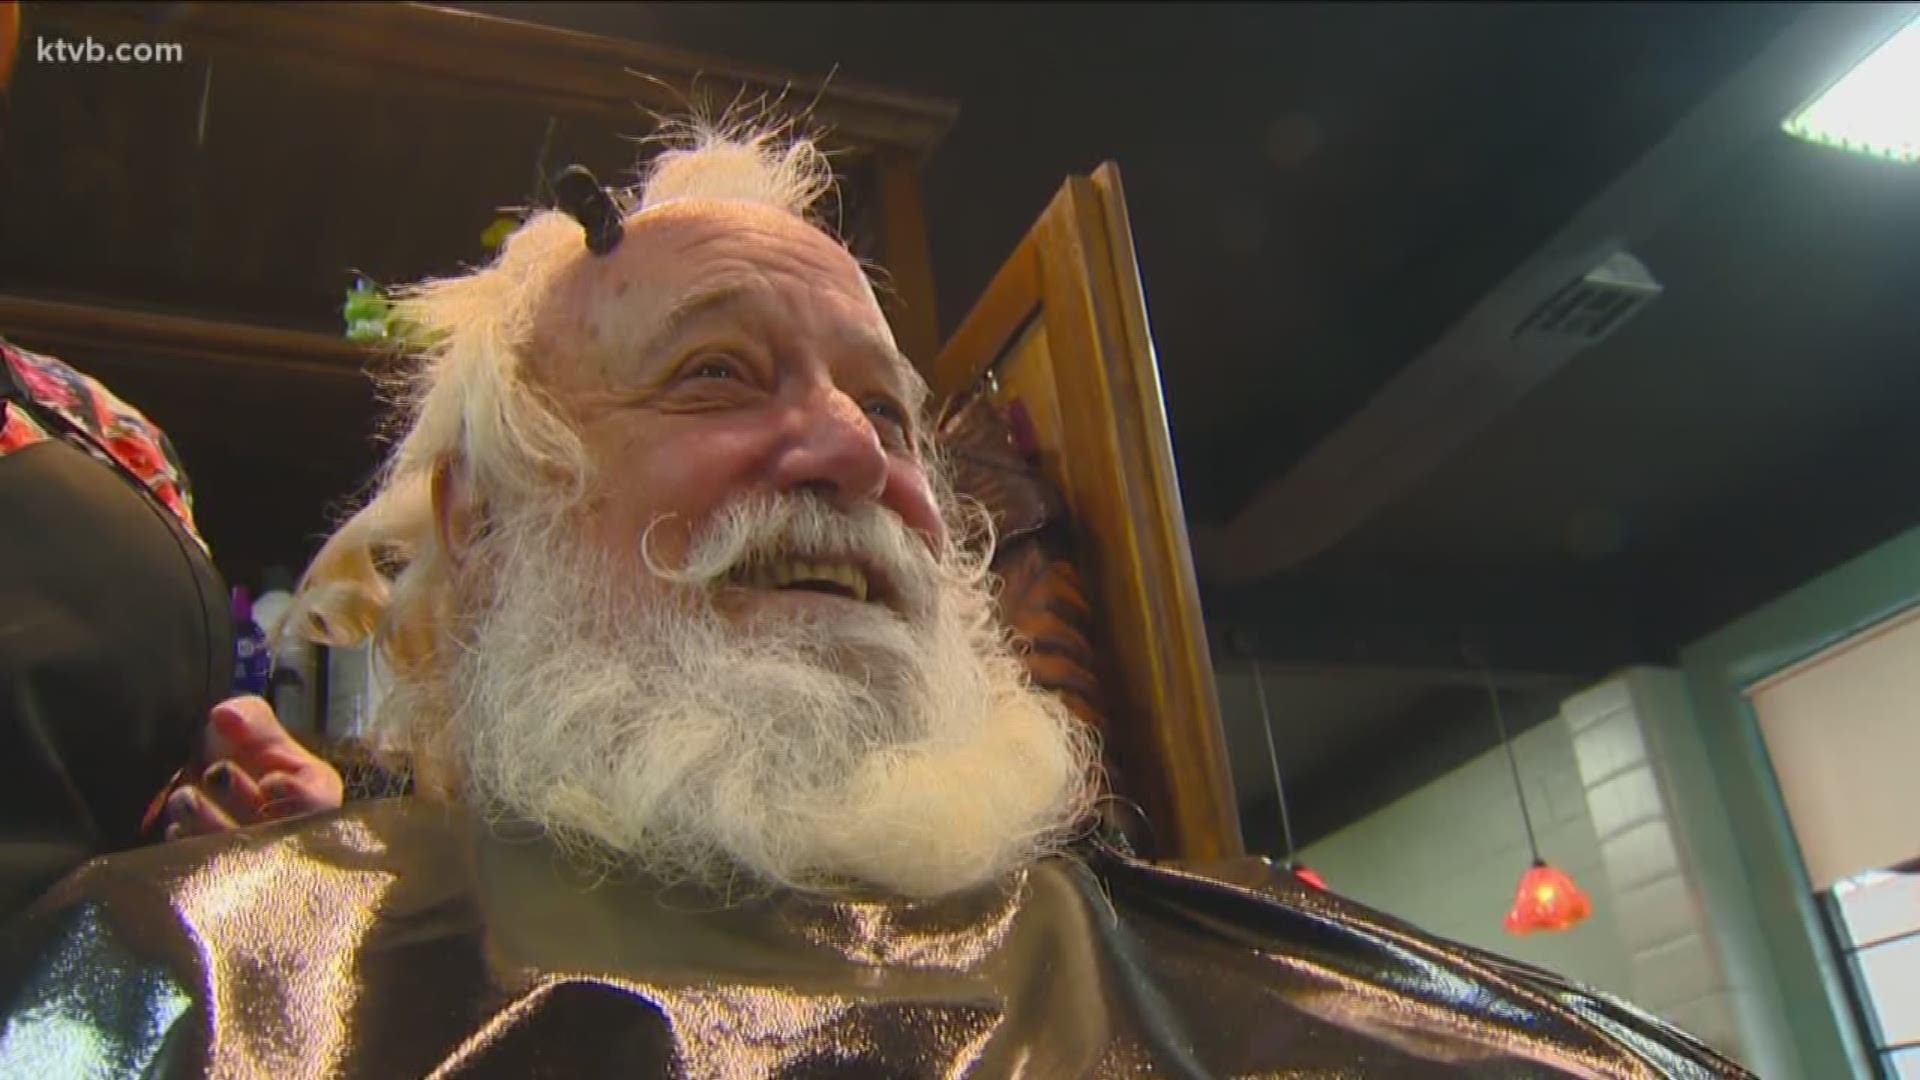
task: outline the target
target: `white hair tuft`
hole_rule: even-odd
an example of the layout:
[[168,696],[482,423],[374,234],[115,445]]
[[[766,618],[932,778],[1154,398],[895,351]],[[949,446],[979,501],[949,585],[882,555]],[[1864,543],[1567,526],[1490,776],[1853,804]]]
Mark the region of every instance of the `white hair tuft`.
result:
[[[494,262],[465,274],[417,283],[396,291],[400,316],[420,344],[402,379],[397,443],[377,477],[368,503],[330,537],[307,571],[293,617],[284,624],[332,645],[351,645],[372,637],[397,677],[447,661],[445,596],[451,571],[436,534],[430,494],[434,470],[455,466],[480,501],[531,510],[579,499],[588,481],[589,461],[575,431],[527,374],[525,360],[537,315],[564,272],[590,258],[579,223],[558,210],[541,210],[507,238]],[[787,124],[745,119],[737,111],[726,118],[665,121],[647,144],[659,147],[635,189],[620,194],[628,216],[682,199],[743,201],[772,206],[805,219],[832,187],[832,170],[822,149]]]
[[833,186],[833,172],[825,155],[810,138],[789,138],[779,130],[751,130],[738,125],[698,122],[681,126],[676,132],[676,144],[653,158],[640,189],[638,208],[642,211],[677,200],[688,199],[749,202],[769,205],[804,218]]

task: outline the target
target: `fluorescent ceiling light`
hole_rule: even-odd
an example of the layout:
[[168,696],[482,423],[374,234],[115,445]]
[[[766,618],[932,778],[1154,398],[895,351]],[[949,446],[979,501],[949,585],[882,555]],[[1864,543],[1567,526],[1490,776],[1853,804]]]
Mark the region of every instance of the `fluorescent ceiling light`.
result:
[[1784,122],[1784,130],[1792,135],[1819,144],[1901,162],[1920,163],[1920,16],[1898,31],[1827,90]]

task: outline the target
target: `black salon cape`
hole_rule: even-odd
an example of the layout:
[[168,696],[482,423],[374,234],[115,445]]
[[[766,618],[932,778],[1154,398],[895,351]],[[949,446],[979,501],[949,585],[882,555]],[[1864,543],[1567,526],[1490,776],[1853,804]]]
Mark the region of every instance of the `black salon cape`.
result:
[[225,584],[209,557],[171,514],[98,459],[56,438],[0,456],[0,920],[10,918],[92,856],[137,845],[144,811],[174,771],[187,763],[212,706],[232,691],[234,637]]
[[989,887],[932,903],[777,896],[731,901],[625,878],[582,879],[543,845],[468,826],[452,811],[404,797],[354,806],[328,815],[106,857],[70,877],[10,931],[0,961],[10,1003],[0,1035],[0,1075],[11,1077],[513,1078],[684,1077],[1427,1077],[1720,1077],[1748,1075],[1681,1033],[1633,1009],[1530,968],[1447,943],[1276,874],[1254,889],[1099,854],[1048,859]]

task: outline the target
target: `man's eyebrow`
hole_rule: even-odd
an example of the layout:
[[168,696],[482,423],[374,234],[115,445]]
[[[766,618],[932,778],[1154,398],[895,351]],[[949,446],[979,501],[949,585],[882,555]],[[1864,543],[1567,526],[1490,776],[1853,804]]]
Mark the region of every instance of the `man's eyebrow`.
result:
[[923,379],[909,357],[893,343],[875,335],[871,340],[871,346],[884,357],[889,367],[889,374],[901,400],[908,410],[917,417],[924,407],[928,392]]
[[747,283],[729,282],[695,290],[675,300],[661,318],[642,349],[642,355],[650,355],[669,344],[693,322],[721,310],[750,302],[757,290]]

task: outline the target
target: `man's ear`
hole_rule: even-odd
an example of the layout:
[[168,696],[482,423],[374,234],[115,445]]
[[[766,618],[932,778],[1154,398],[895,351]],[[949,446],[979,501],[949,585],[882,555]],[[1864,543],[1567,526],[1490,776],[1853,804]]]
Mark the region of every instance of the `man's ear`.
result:
[[460,565],[477,534],[482,514],[464,470],[452,456],[445,456],[437,461],[431,477],[431,498],[437,539],[442,549],[456,566]]

